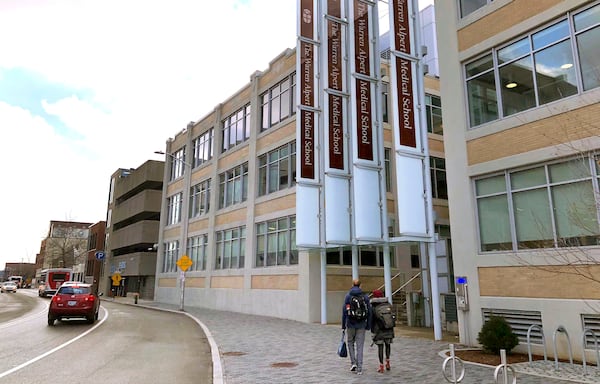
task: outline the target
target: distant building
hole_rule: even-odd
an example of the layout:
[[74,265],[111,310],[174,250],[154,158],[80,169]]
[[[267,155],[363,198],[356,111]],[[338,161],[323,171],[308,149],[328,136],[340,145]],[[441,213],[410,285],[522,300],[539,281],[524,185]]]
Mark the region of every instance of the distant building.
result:
[[85,266],[85,254],[86,254],[90,223],[81,222],[59,221],[51,221],[47,237],[42,241],[39,258],[35,263],[41,265],[40,269],[55,268],[73,268],[75,272],[80,272],[82,276]]
[[[130,293],[139,293],[141,298],[154,298],[154,293],[156,262],[156,250],[154,246],[158,241],[158,237],[164,168],[164,162],[160,161],[149,160],[136,169],[118,169],[111,177],[107,213],[105,251],[106,256],[103,262],[103,268],[100,280],[100,291],[110,293],[113,288],[115,294],[124,296]],[[112,276],[116,273],[122,277],[118,285],[113,285]]]
[[31,284],[32,280],[35,276],[35,263],[6,263],[4,271],[5,276],[4,277],[5,280],[12,276],[22,276],[22,281],[24,285]]

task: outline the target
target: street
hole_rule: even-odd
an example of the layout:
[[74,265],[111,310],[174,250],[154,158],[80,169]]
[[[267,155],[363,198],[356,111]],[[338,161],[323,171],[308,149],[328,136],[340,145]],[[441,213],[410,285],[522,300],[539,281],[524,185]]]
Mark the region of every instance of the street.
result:
[[15,294],[0,294],[0,331],[3,337],[0,352],[0,383],[124,383],[161,383],[166,382],[189,383],[212,383],[211,352],[205,335],[195,322],[186,316],[131,306],[123,306],[103,299],[98,322],[92,325],[80,320],[58,322],[53,328],[47,325],[47,307],[50,299],[38,298],[35,290],[21,289]]

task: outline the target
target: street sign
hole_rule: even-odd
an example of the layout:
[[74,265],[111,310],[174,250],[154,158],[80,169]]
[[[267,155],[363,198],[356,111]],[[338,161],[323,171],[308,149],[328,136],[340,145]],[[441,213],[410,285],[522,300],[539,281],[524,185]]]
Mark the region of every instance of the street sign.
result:
[[105,253],[102,251],[97,251],[96,253],[95,251],[95,256],[97,260],[103,260],[105,257]]
[[183,271],[187,271],[189,268],[193,263],[191,259],[187,255],[183,255],[176,263],[180,268]]
[[115,286],[119,286],[122,279],[122,277],[120,273],[119,272],[115,272],[111,277],[112,281],[112,285]]

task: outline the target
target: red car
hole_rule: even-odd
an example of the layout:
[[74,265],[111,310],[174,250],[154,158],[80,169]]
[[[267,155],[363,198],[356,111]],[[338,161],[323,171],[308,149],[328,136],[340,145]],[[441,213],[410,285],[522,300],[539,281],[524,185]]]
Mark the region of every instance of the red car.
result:
[[54,325],[55,320],[60,320],[68,318],[81,318],[86,319],[88,323],[93,324],[98,318],[100,302],[99,296],[93,293],[90,284],[81,283],[76,285],[61,286],[51,300],[48,313],[48,326]]

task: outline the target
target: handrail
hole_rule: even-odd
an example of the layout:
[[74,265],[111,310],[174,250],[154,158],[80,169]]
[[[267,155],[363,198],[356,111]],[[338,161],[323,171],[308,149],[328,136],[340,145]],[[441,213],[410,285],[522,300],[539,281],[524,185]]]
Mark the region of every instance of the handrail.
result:
[[406,282],[400,287],[393,292],[391,296],[393,297],[394,295],[400,291],[410,283],[422,274],[421,273],[420,271],[416,274]]
[[[400,276],[402,274],[404,274],[404,272],[399,272],[390,279],[392,281],[396,278]],[[384,284],[383,284],[376,289],[380,290],[385,287],[385,281]]]

